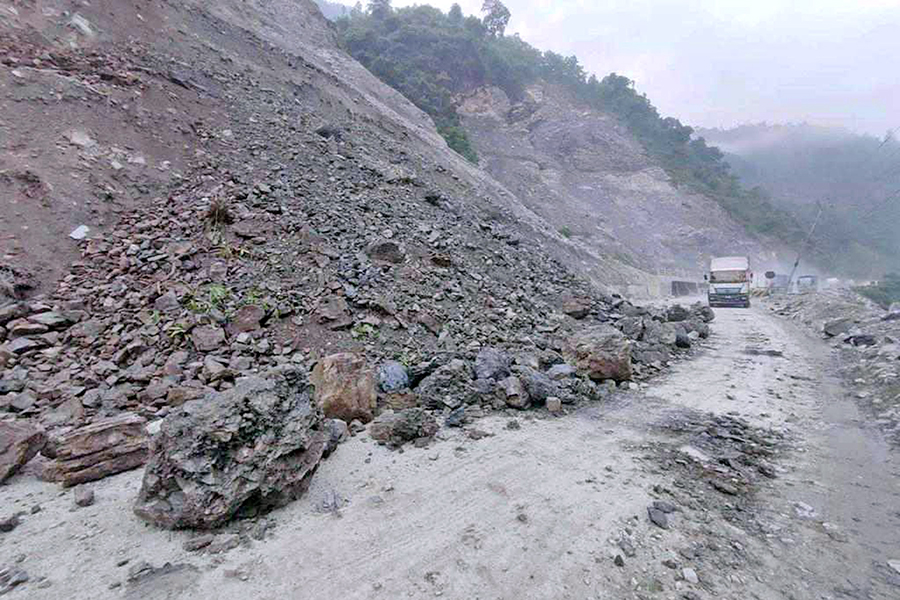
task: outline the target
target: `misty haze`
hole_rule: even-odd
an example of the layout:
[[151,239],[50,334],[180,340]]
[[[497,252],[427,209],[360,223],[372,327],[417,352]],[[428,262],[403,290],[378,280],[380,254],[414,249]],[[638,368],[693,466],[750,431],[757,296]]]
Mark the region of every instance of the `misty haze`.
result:
[[359,598],[733,600],[897,599],[900,594],[900,83],[891,66],[900,49],[898,2],[571,1],[219,0],[86,2],[71,0],[0,0],[0,546],[0,595],[32,599]]

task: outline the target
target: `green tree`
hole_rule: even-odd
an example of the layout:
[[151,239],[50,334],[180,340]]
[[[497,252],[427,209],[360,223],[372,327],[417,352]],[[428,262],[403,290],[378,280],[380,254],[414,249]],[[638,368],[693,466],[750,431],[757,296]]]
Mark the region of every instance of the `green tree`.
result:
[[502,37],[511,17],[511,14],[507,7],[499,0],[484,0],[481,11],[484,15],[483,22],[488,32],[493,36],[498,37]]
[[461,7],[458,3],[454,3],[451,7],[448,13],[448,20],[452,26],[458,26],[462,24],[464,19],[463,13]]
[[392,14],[391,0],[369,0],[368,5],[369,14],[376,19],[383,20]]

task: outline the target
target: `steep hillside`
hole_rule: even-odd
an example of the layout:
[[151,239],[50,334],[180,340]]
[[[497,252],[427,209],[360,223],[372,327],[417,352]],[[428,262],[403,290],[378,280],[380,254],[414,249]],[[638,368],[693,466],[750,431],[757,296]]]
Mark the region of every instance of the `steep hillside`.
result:
[[900,254],[900,238],[897,234],[897,225],[900,221],[900,144],[892,138],[882,140],[869,136],[860,136],[848,131],[810,125],[776,125],[761,124],[743,126],[727,130],[705,130],[698,132],[723,149],[730,164],[746,185],[761,186],[772,193],[773,202],[796,215],[800,221],[811,223],[817,211],[817,203],[823,203],[824,211],[812,245],[823,258],[822,263],[846,275],[865,278],[880,277],[886,272],[898,270],[897,258]]
[[[336,187],[325,173],[350,166],[379,177],[386,197],[394,188],[414,196],[443,196],[468,218],[484,223],[475,231],[508,231],[503,235],[523,239],[522,247],[570,265],[600,285],[619,286],[646,276],[566,240],[524,207],[501,186],[448,149],[427,116],[337,48],[334,33],[311,1],[199,2],[120,4],[110,12],[62,1],[25,4],[1,13],[3,68],[0,79],[3,101],[1,183],[13,199],[0,208],[6,229],[0,240],[5,272],[13,273],[19,287],[51,283],[77,254],[68,233],[85,224],[99,237],[120,213],[193,185],[193,176],[207,168],[224,168],[245,185],[281,186],[283,198],[304,197],[328,185],[330,194],[359,197],[369,188],[342,179]],[[241,193],[224,173],[204,180],[200,198]],[[306,171],[311,173],[290,184],[285,177]],[[424,202],[419,216],[427,221],[431,206]]]
[[[0,157],[8,201],[0,205],[4,230],[0,296],[0,410],[51,429],[87,423],[126,411],[159,418],[188,400],[231,387],[238,378],[280,365],[318,365],[323,357],[346,351],[371,390],[371,369],[391,359],[410,367],[409,391],[400,397],[380,398],[380,407],[434,406],[445,385],[458,385],[488,407],[508,396],[526,408],[531,398],[512,382],[509,395],[489,382],[475,394],[470,364],[481,348],[503,348],[502,360],[536,375],[535,401],[542,402],[555,387],[538,370],[562,361],[563,342],[588,324],[617,325],[631,337],[606,329],[627,351],[628,377],[653,375],[709,327],[673,324],[664,312],[639,309],[608,291],[658,279],[565,237],[500,184],[447,147],[430,118],[340,50],[333,32],[310,0],[198,1],[189,2],[119,2],[112,8],[65,1],[24,4],[2,14],[0,97],[4,145]],[[452,359],[451,379],[419,390],[414,385]],[[603,391],[588,381],[580,391],[559,389],[568,400]],[[681,310],[671,320],[710,318]]]
[[[773,262],[772,250],[799,240],[800,230],[792,216],[773,207],[762,191],[742,188],[717,149],[692,135],[693,130],[673,118],[664,118],[628,78],[613,73],[601,79],[587,73],[576,59],[538,50],[516,36],[503,36],[504,18],[464,16],[457,5],[447,14],[427,5],[393,10],[389,7],[355,12],[336,23],[344,45],[360,62],[432,116],[450,146],[520,194],[533,197],[525,202],[568,235],[601,250],[646,268],[699,267],[709,254],[746,252]],[[538,185],[532,169],[536,163],[547,178]],[[585,122],[585,134],[574,131]]]

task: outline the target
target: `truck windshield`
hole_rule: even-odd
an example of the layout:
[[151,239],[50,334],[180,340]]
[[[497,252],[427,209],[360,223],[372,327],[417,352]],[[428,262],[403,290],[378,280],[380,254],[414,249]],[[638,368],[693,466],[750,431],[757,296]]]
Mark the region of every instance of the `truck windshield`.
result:
[[746,281],[747,272],[743,270],[724,270],[720,271],[711,271],[710,280],[713,283],[737,283]]

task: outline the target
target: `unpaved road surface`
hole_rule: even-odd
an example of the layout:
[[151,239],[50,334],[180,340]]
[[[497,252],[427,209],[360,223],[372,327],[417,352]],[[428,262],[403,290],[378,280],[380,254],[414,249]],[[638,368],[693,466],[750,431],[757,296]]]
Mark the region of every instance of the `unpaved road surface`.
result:
[[[622,599],[627,598],[900,599],[900,462],[874,429],[867,427],[837,382],[826,347],[762,310],[719,310],[712,337],[695,360],[680,364],[669,375],[645,388],[554,418],[522,413],[484,419],[462,430],[449,428],[432,446],[394,451],[376,445],[364,434],[352,438],[321,466],[305,498],[263,519],[235,524],[232,530],[218,533],[212,547],[221,553],[188,552],[181,546],[199,533],[159,531],[137,520],[130,511],[140,483],[139,471],[98,482],[95,505],[75,509],[71,495],[26,473],[3,489],[5,510],[27,512],[16,530],[0,535],[4,560],[28,571],[31,580],[10,593],[10,598],[223,598],[298,598]],[[665,528],[650,522],[648,508],[655,500],[663,516]]]

